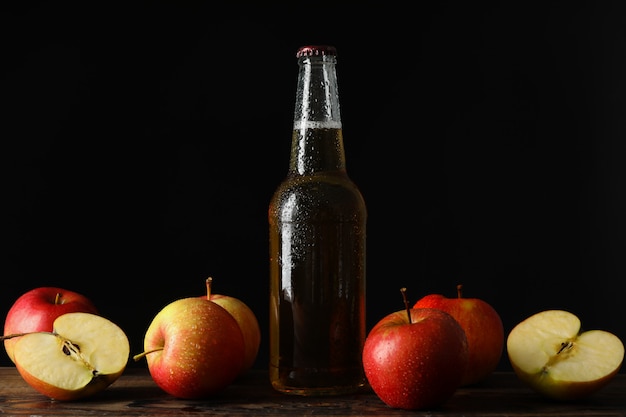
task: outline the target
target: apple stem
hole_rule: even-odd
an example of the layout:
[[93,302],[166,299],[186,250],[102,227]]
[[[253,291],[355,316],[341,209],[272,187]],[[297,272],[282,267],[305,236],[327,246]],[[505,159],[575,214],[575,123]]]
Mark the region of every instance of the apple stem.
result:
[[462,292],[463,286],[462,284],[458,284],[457,287],[457,297],[459,298],[463,298]]
[[407,312],[408,320],[409,324],[413,323],[412,322],[408,300],[406,296],[406,288],[404,287],[400,289],[400,290],[402,294],[404,305],[405,303],[405,308]]
[[57,291],[55,298],[55,300],[54,304],[57,305],[62,304],[61,301],[60,302],[62,296],[60,292],[59,294]]
[[133,356],[133,360],[135,361],[139,361],[142,358],[151,353],[163,350],[163,347],[159,348],[156,348],[152,350],[146,351],[139,354]]
[[212,277],[208,277],[206,280],[207,298],[207,300],[210,300],[212,285]]

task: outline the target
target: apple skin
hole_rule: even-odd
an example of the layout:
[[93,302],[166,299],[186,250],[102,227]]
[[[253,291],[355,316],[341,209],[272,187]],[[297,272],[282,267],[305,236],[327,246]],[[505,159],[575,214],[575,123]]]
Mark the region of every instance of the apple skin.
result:
[[560,381],[550,377],[546,377],[539,373],[533,374],[529,374],[519,368],[515,365],[511,365],[517,376],[523,383],[542,396],[552,400],[565,402],[581,400],[588,397],[608,384],[614,377],[619,372],[619,368],[600,379],[588,382],[568,381]]
[[176,397],[184,399],[196,399],[208,397],[223,390],[239,376],[243,367],[245,355],[245,344],[242,332],[235,318],[225,309],[219,305],[204,298],[190,297],[174,301],[164,307],[153,319],[145,334],[144,343],[144,350],[150,374],[157,385],[166,392]]
[[469,359],[467,368],[461,385],[465,386],[475,384],[484,380],[497,368],[504,351],[505,337],[503,323],[499,314],[490,304],[480,298],[462,298],[460,285],[457,298],[449,298],[439,294],[429,294],[420,299],[414,304],[413,308],[434,308],[442,310],[453,316],[465,331],[468,342],[469,352]]
[[209,300],[219,305],[228,311],[235,319],[239,325],[243,335],[245,346],[245,358],[241,373],[242,374],[248,371],[255,363],[260,345],[261,335],[260,327],[256,316],[249,306],[239,299],[235,297],[219,294],[211,294]]
[[[85,295],[58,287],[39,287],[28,291],[16,299],[6,315],[3,336],[40,331],[52,332],[55,318],[67,313],[80,312],[98,314],[98,310],[92,301]],[[11,361],[15,363],[13,351],[17,338],[4,339],[5,350]]]
[[[468,362],[468,345],[465,333],[456,320],[446,312],[436,309],[419,308],[397,311],[382,318],[370,331],[365,342],[363,352],[363,366],[369,385],[381,400],[390,407],[409,410],[435,408],[440,406],[451,397],[460,385]],[[411,318],[409,322],[408,310]]]
[[17,364],[16,368],[26,383],[41,394],[53,400],[60,401],[75,401],[91,397],[103,391],[117,380],[122,375],[123,370],[118,374],[112,374],[95,378],[90,384],[83,388],[75,391],[69,391],[65,389],[57,387],[46,382],[29,373]]

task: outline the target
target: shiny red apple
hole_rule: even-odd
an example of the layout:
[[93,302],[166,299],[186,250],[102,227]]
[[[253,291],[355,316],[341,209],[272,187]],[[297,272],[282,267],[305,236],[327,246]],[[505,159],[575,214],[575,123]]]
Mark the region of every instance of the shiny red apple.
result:
[[[60,316],[67,313],[80,312],[99,314],[93,302],[86,296],[77,292],[57,287],[39,287],[28,291],[20,296],[13,304],[9,310],[5,319],[3,337],[15,334],[28,333],[42,331],[49,332],[53,331],[53,323]],[[5,338],[4,343],[5,349],[11,361],[15,363],[13,350],[18,338]]]
[[442,310],[453,316],[465,331],[468,342],[469,352],[469,362],[462,382],[463,386],[474,384],[484,380],[496,369],[503,353],[505,338],[503,324],[499,313],[487,302],[478,298],[464,298],[462,292],[462,285],[457,285],[457,298],[449,298],[439,294],[430,294],[423,297],[414,304],[413,308],[433,308]]
[[468,362],[468,346],[465,333],[457,321],[449,314],[439,309],[419,308],[410,309],[405,299],[406,309],[389,314],[380,320],[369,332],[364,345],[363,354],[363,366],[369,385],[381,400],[390,407],[411,410],[439,407],[452,396],[460,385]]

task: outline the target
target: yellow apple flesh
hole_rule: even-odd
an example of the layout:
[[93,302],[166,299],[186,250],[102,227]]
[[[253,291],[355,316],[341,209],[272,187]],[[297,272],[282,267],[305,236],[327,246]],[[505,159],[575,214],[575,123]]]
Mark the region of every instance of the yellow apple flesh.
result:
[[28,333],[18,337],[14,347],[14,355],[16,368],[25,381],[33,388],[52,399],[66,401],[75,400],[93,395],[105,389],[121,376],[129,360],[130,348],[128,338],[122,329],[104,317],[90,313],[76,312],[62,315],[55,320],[53,332],[40,332]]
[[514,327],[507,338],[507,351],[512,367],[519,378],[538,393],[548,398],[566,401],[584,398],[604,387],[618,372],[624,359],[624,346],[620,339],[612,333],[601,330],[590,330],[581,333],[581,323],[578,317],[569,312],[561,310],[546,310],[529,317]]

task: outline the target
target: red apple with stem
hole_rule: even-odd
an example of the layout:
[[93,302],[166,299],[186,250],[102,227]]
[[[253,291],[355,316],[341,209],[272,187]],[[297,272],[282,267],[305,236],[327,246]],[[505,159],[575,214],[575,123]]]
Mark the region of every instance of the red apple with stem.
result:
[[151,377],[161,389],[173,396],[186,399],[196,399],[209,397],[223,390],[239,376],[243,367],[245,355],[244,338],[238,323],[226,309],[204,297],[188,297],[173,301],[158,312],[151,322],[144,336],[144,351],[132,358],[137,361],[145,356]]
[[490,304],[479,298],[465,298],[462,293],[463,287],[460,283],[457,287],[457,298],[449,298],[439,294],[429,294],[420,299],[414,304],[413,308],[434,308],[442,310],[453,316],[465,331],[468,342],[469,352],[469,362],[461,385],[466,386],[480,382],[487,378],[497,367],[503,354],[505,339],[503,323],[499,314]]
[[28,291],[17,298],[9,310],[5,319],[4,328],[4,343],[5,349],[11,361],[15,363],[13,350],[17,339],[9,337],[9,335],[45,331],[52,332],[54,322],[58,317],[66,313],[79,312],[98,314],[98,310],[92,301],[86,296],[77,292],[57,287],[39,287]]
[[409,308],[405,293],[406,289],[402,287],[401,291],[404,299],[405,309],[390,314],[381,319],[370,331],[365,342],[363,352],[363,364],[365,373],[370,386],[380,399],[390,407],[410,410],[439,407],[452,396],[461,383],[468,361],[468,345],[465,333],[459,324],[450,314],[438,309],[416,308]]

